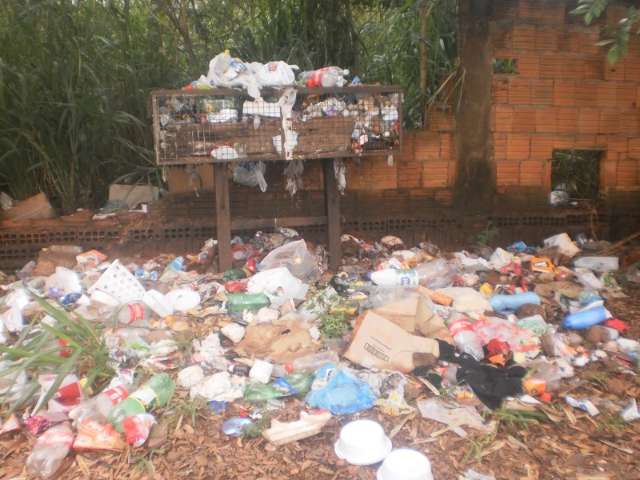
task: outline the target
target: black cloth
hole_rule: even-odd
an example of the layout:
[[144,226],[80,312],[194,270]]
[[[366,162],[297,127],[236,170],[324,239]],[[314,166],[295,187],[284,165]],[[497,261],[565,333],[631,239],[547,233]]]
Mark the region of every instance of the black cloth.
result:
[[463,352],[451,361],[460,364],[457,374],[457,380],[468,384],[476,395],[485,405],[491,409],[498,409],[505,397],[516,396],[522,393],[522,379],[526,375],[527,371],[524,367],[516,365],[501,367],[480,363],[471,356]]

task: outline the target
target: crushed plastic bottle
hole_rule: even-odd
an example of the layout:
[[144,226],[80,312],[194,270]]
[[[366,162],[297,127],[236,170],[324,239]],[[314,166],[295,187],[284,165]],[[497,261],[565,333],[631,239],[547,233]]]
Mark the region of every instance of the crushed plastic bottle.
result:
[[120,432],[124,432],[123,422],[126,417],[139,414],[143,414],[157,407],[161,407],[167,404],[173,395],[175,388],[175,384],[169,375],[165,373],[161,373],[153,376],[143,385],[112,409],[108,416],[108,421]]
[[128,397],[131,387],[127,385],[117,385],[106,389],[98,395],[88,400],[83,402],[69,412],[69,417],[73,420],[74,426],[79,424],[86,419],[92,419],[100,422],[104,422],[113,408]]
[[445,259],[438,259],[432,261],[420,264],[414,269],[394,269],[390,268],[372,272],[371,271],[370,278],[376,285],[387,288],[399,286],[406,287],[414,287],[421,285],[430,288],[441,288],[451,284],[455,272]]
[[64,459],[70,451],[74,439],[74,435],[68,422],[66,422],[50,428],[39,437],[34,446],[33,450],[29,456],[26,463],[27,469],[30,474],[39,476],[41,478],[49,478],[53,477],[60,467]]
[[349,70],[334,66],[330,66],[315,70],[302,72],[299,77],[299,82],[310,88],[317,87],[322,87],[326,88],[335,87],[343,87],[346,83],[345,76],[349,75]]
[[473,326],[470,321],[464,318],[460,318],[449,325],[449,329],[453,337],[455,345],[459,350],[472,356],[478,361],[484,358],[484,353],[482,340],[477,333],[473,330]]
[[117,317],[118,323],[125,325],[146,326],[153,315],[152,311],[148,306],[141,302],[135,302],[126,304],[120,307],[117,313]]

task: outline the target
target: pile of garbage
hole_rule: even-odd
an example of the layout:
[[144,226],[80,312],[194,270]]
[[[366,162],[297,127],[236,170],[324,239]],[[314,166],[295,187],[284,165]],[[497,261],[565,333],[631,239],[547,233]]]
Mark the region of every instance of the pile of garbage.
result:
[[[548,238],[537,248],[518,242],[506,248],[482,248],[445,254],[429,242],[407,249],[400,238],[388,236],[373,244],[346,234],[341,239],[346,253],[340,273],[327,273],[324,248],[312,248],[292,229],[233,239],[234,270],[215,272],[216,240],[210,239],[197,254],[182,256],[163,255],[140,263],[130,263],[75,246],[51,246],[16,274],[1,276],[0,341],[0,401],[6,413],[0,435],[23,430],[37,438],[26,468],[43,479],[53,477],[71,451],[121,451],[129,445],[144,449],[161,416],[169,412],[177,398],[206,402],[210,409],[225,418],[222,429],[227,436],[260,435],[276,446],[318,435],[333,416],[348,416],[376,408],[385,415],[396,416],[415,412],[464,438],[470,430],[487,433],[496,427],[482,414],[509,403],[535,408],[561,401],[594,417],[607,409],[628,423],[640,418],[635,397],[619,404],[568,394],[558,397],[561,385],[589,363],[609,361],[628,371],[637,371],[640,359],[640,342],[624,336],[630,325],[610,314],[605,302],[624,295],[618,281],[639,282],[637,263],[622,276],[617,256],[593,254],[607,248],[607,244],[580,238],[580,246],[565,233]],[[431,479],[430,460],[418,451],[393,447],[391,437],[373,420],[356,420],[343,426],[335,445],[336,456],[353,465],[379,465],[378,479],[406,478],[407,468]],[[278,421],[278,415],[292,399],[304,400],[304,407],[296,421]],[[243,416],[228,414],[230,403],[243,404]]]

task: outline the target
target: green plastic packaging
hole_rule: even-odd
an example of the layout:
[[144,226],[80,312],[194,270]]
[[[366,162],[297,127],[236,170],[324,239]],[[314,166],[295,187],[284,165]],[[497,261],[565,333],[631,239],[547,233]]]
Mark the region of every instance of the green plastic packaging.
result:
[[247,310],[258,310],[263,307],[269,306],[271,302],[265,294],[261,293],[254,294],[242,293],[237,293],[233,294],[227,294],[227,311],[231,313],[238,313]]
[[251,402],[260,402],[295,395],[304,395],[310,390],[314,377],[313,373],[295,373],[277,379],[270,384],[252,383],[245,388],[244,395],[245,400]]

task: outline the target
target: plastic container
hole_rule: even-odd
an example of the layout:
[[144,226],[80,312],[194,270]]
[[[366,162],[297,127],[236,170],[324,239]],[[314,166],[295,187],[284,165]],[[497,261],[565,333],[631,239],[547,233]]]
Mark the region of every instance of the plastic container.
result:
[[69,417],[74,421],[74,425],[78,425],[84,420],[89,418],[100,422],[104,422],[113,408],[128,397],[131,387],[126,385],[119,385],[106,389],[98,395],[82,403],[69,412]]
[[27,469],[30,474],[44,478],[49,478],[53,477],[61,465],[71,448],[74,439],[74,435],[69,424],[66,422],[52,427],[43,433],[37,440],[31,453],[26,462]]
[[145,326],[152,317],[153,313],[149,307],[143,303],[139,302],[129,303],[121,306],[116,315],[118,323],[131,326],[135,324],[135,326]]
[[385,459],[392,449],[392,442],[386,435],[381,425],[375,421],[369,420],[355,420],[342,427],[338,441],[334,444],[334,449],[337,456],[342,459],[353,465],[362,466],[378,463]]
[[523,305],[530,304],[540,305],[541,301],[539,296],[533,292],[526,292],[512,295],[494,295],[490,300],[491,307],[496,312],[500,312],[508,310],[516,310]]
[[449,326],[449,330],[453,337],[455,345],[459,350],[472,356],[478,361],[483,359],[484,357],[483,343],[480,337],[473,329],[472,323],[466,319],[462,318],[453,322]]
[[261,293],[250,294],[246,293],[238,293],[236,294],[227,294],[227,310],[231,313],[238,313],[247,310],[256,311],[271,304],[270,300],[265,294]]
[[114,407],[108,415],[108,420],[119,432],[123,432],[123,420],[127,417],[132,415],[143,414],[157,407],[161,407],[167,404],[171,398],[175,390],[175,384],[169,375],[165,373],[161,373],[153,376],[144,384],[127,398]]
[[395,449],[386,458],[377,472],[377,480],[433,480],[430,462],[426,456],[416,450],[408,449]]
[[575,329],[586,329],[603,322],[610,317],[609,313],[604,306],[600,306],[590,309],[581,311],[567,315],[563,321],[562,325],[564,328]]

